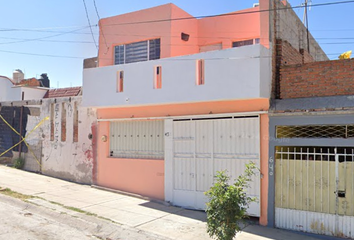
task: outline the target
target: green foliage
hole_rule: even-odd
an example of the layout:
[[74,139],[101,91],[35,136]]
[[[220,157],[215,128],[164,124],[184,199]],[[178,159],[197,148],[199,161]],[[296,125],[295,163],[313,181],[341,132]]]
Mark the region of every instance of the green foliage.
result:
[[246,196],[246,190],[249,186],[249,183],[257,168],[254,163],[246,164],[246,169],[243,175],[240,175],[233,184],[229,185],[230,177],[223,171],[217,172],[216,180],[213,186],[205,193],[209,198],[206,211],[207,215],[207,231],[210,237],[214,237],[219,240],[232,240],[234,237],[241,229],[240,225],[246,216],[246,211],[250,203],[256,201],[256,198],[251,198]]
[[23,158],[16,158],[14,161],[14,168],[18,169],[22,169],[24,167],[25,161]]

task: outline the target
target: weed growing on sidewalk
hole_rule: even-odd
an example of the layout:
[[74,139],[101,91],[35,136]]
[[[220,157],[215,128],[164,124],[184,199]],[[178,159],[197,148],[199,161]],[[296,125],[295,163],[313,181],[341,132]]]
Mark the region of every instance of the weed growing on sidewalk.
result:
[[27,195],[16,192],[11,190],[12,189],[6,188],[1,188],[0,186],[0,194],[2,194],[12,197],[19,199],[23,201],[25,201],[32,198],[35,198],[35,196]]
[[79,208],[67,206],[60,203],[55,202],[53,201],[49,201],[50,203],[60,206],[69,210],[84,214],[90,216],[96,217],[101,219],[115,223],[117,223],[109,219],[98,215],[94,213],[88,212]]
[[[40,197],[22,194],[11,190],[12,189],[6,188],[1,188],[0,186],[0,194],[2,194],[15,198],[22,200],[22,201],[30,203],[36,205],[38,205],[34,203],[27,200],[31,199],[36,198],[38,199],[41,199],[47,201],[47,200],[44,199]],[[96,215],[98,214],[91,213],[75,207],[66,206],[60,203],[55,202],[51,201],[48,201],[49,202],[56,205],[60,206],[69,210],[83,214],[90,216],[97,217],[104,220],[108,221],[113,222],[112,220]]]
[[25,162],[24,158],[18,157],[20,158],[16,158],[14,161],[13,167],[17,169],[23,169]]
[[232,240],[234,237],[241,229],[240,225],[246,216],[246,211],[250,203],[255,202],[257,198],[251,198],[246,195],[246,190],[249,186],[252,177],[255,173],[256,167],[255,163],[251,163],[246,165],[245,173],[237,178],[233,184],[229,185],[230,177],[223,171],[217,172],[216,181],[212,187],[205,193],[209,198],[206,211],[207,215],[207,231],[210,236],[220,240]]

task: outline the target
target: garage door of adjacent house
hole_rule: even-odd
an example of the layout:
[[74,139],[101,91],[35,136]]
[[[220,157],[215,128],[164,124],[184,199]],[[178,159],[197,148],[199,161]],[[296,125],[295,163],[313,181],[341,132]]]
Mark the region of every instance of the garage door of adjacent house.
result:
[[275,219],[276,227],[319,234],[323,234],[342,237],[354,238],[354,147],[292,147],[276,147],[275,172],[275,189],[276,193],[275,200]]
[[[205,203],[208,201],[204,194],[211,186],[213,182],[215,173],[222,170],[226,170],[233,180],[245,171],[245,163],[255,162],[260,167],[260,125],[258,116],[252,117],[244,117],[238,118],[234,117],[218,119],[199,119],[177,120],[173,120],[173,204],[193,209],[205,209]],[[249,196],[257,197],[259,201],[251,205],[247,213],[253,216],[260,216],[260,173],[254,177],[248,192]]]

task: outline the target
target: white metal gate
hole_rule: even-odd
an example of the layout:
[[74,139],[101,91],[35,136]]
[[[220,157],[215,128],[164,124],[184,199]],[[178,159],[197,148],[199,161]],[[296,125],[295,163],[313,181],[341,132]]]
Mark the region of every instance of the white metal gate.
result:
[[[204,194],[212,185],[216,171],[226,170],[233,180],[238,176],[244,172],[246,163],[254,162],[260,167],[260,125],[258,117],[253,117],[233,118],[231,117],[226,119],[208,119],[174,120],[173,125],[173,204],[181,206],[196,209],[205,209],[205,204],[208,200]],[[260,198],[260,177],[258,173],[254,178],[251,187],[248,191],[249,196]],[[260,201],[251,205],[247,214],[254,216],[260,216]]]
[[343,148],[301,147],[277,147],[276,153],[275,184],[276,195],[275,199],[275,219],[277,227],[294,230],[343,237],[349,237],[354,238],[354,147]]

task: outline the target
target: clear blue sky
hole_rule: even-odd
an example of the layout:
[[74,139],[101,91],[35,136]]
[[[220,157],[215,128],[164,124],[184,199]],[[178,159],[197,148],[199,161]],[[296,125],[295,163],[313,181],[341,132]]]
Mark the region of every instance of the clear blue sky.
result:
[[[20,69],[24,71],[27,77],[38,77],[42,73],[48,73],[52,87],[66,87],[82,85],[82,66],[84,58],[97,56],[97,50],[93,42],[89,28],[78,30],[88,25],[83,0],[17,0],[15,1],[1,1],[0,28],[0,75],[11,77],[13,70]],[[331,6],[313,7],[309,13],[309,22],[310,30],[331,59],[335,59],[339,54],[348,50],[354,50],[354,24],[353,17],[354,3]],[[251,7],[257,0],[169,0],[131,0],[127,1],[117,0],[95,0],[101,18],[117,15],[172,2],[194,16],[221,14]],[[97,24],[98,20],[92,0],[86,0],[90,20],[92,25]],[[289,0],[292,6],[299,6],[304,0]],[[329,2],[337,2],[341,0],[330,0],[326,1],[312,0],[313,4]],[[44,55],[67,56],[63,57],[35,56],[26,54],[40,54]],[[98,41],[98,27],[93,27],[94,36]],[[302,20],[303,10],[295,10]],[[13,52],[26,53],[24,54],[17,54]],[[27,31],[18,31],[22,29]]]

